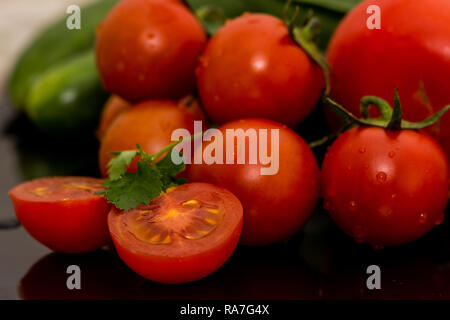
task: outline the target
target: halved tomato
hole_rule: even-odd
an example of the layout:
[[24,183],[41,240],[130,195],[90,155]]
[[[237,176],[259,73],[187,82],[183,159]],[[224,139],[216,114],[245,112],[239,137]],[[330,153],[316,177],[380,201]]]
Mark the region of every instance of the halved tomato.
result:
[[134,271],[145,278],[158,282],[172,284],[189,282],[201,279],[220,268],[229,258],[237,245],[241,233],[243,222],[243,210],[240,201],[230,192],[222,188],[210,184],[200,183],[193,183],[170,188],[146,206],[141,206],[134,210],[126,212],[112,209],[108,217],[108,226],[116,249],[121,259]]
[[103,180],[99,179],[83,177],[53,177],[51,178],[43,178],[23,183],[11,190],[10,194],[17,217],[24,227],[35,239],[54,251],[68,253],[81,253],[91,251],[108,244],[110,240],[107,225],[107,216],[111,206],[104,197],[94,194],[102,188]]

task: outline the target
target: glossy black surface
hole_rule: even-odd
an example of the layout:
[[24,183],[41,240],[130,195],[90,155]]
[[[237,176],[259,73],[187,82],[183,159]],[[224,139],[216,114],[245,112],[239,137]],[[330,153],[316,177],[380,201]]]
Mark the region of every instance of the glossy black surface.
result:
[[[228,263],[217,272],[207,278],[192,284],[167,286],[150,282],[136,275],[121,262],[110,248],[83,255],[65,255],[52,253],[34,240],[21,228],[0,231],[0,299],[370,299],[450,299],[450,221],[446,221],[420,240],[406,246],[375,251],[367,246],[357,244],[338,229],[320,206],[303,232],[286,242],[266,247],[239,247]],[[51,138],[38,133],[26,119],[13,110],[3,98],[0,108],[1,121],[0,156],[0,225],[13,221],[14,213],[7,192],[14,186],[24,180],[46,175],[97,175],[96,157],[97,143],[92,135],[60,139]],[[312,121],[321,117],[321,112],[317,111],[298,132],[312,140],[323,134],[324,122]],[[66,287],[66,268],[73,264],[79,265],[82,272],[82,290],[69,291]],[[366,286],[366,267],[374,264],[380,266],[382,274],[382,290],[369,291]]]

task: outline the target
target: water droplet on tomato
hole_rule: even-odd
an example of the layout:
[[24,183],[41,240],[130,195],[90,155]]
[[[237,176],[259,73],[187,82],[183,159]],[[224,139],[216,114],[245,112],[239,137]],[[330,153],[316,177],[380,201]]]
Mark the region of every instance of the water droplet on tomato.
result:
[[358,153],[364,154],[365,153],[367,149],[364,147],[360,147],[358,151],[360,152]]
[[419,217],[419,223],[423,223],[422,224],[426,222],[428,218],[428,215],[425,213],[421,213]]
[[387,174],[384,172],[378,172],[376,176],[377,181],[381,182],[382,183],[386,181],[387,179]]
[[353,200],[349,202],[349,207],[350,211],[356,211],[358,207],[358,205],[356,201]]
[[392,151],[388,154],[390,158],[394,158],[396,155],[397,154],[393,151]]

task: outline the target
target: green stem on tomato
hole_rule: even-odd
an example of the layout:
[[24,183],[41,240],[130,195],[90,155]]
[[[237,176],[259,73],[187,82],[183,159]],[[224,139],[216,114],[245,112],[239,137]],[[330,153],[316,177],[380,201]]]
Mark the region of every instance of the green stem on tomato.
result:
[[308,55],[321,69],[323,73],[325,82],[325,95],[329,95],[331,87],[330,80],[330,68],[325,58],[322,54],[319,48],[316,43],[315,39],[317,38],[320,22],[318,18],[312,17],[307,23],[304,27],[294,27],[292,30],[292,35],[294,39],[297,43]]
[[366,96],[361,99],[360,104],[360,108],[363,119],[368,119],[370,118],[369,109],[371,106],[375,106],[379,111],[382,119],[387,121],[391,119],[392,115],[392,110],[388,102],[385,100],[375,96]]
[[394,130],[398,130],[402,128],[402,110],[400,100],[398,94],[398,89],[395,89],[395,91],[394,96],[395,94],[394,103],[394,107],[392,113],[391,118],[387,126],[388,129]]
[[205,132],[200,132],[202,133],[198,133],[187,138],[181,139],[183,140],[176,141],[166,146],[160,150],[158,152],[151,155],[150,156],[150,160],[151,162],[155,162],[160,156],[170,151],[179,144],[185,142],[191,141],[196,139],[199,138],[203,137],[204,133]]
[[[393,110],[386,101],[380,98],[371,96],[366,96],[361,99],[361,111],[363,118],[358,118],[338,103],[328,96],[323,96],[323,102],[330,107],[331,110],[344,120],[344,126],[347,126],[349,123],[362,126],[371,126],[384,128],[390,130],[419,130],[434,125],[450,109],[450,105],[446,106],[438,112],[426,119],[420,122],[410,122],[402,119],[402,110],[397,90],[396,89],[394,106]],[[369,118],[369,106],[375,106],[380,111],[381,117],[379,118]]]

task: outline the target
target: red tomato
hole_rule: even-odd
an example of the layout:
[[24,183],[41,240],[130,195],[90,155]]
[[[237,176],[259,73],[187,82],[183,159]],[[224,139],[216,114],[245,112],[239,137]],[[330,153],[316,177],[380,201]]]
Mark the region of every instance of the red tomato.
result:
[[[307,221],[314,209],[319,195],[319,171],[316,159],[307,144],[295,132],[283,125],[264,119],[246,119],[230,122],[218,128],[224,134],[223,143],[224,150],[226,149],[226,129],[242,129],[246,131],[250,129],[267,129],[269,153],[272,147],[270,130],[279,129],[279,171],[274,175],[261,175],[261,168],[268,167],[258,159],[257,164],[249,164],[248,158],[249,150],[249,143],[245,143],[246,164],[237,164],[237,157],[240,151],[245,151],[237,143],[237,138],[231,143],[236,149],[232,156],[235,164],[193,164],[188,166],[187,173],[189,181],[199,181],[212,183],[228,189],[240,199],[244,208],[244,227],[241,242],[250,245],[264,245],[280,241],[289,237],[299,230]],[[210,144],[204,142],[204,149]],[[226,152],[224,151],[224,163],[226,158]]]
[[[328,59],[332,69],[332,96],[354,114],[360,114],[359,103],[362,96],[375,94],[393,104],[393,90],[398,87],[404,107],[404,119],[412,121],[421,121],[450,103],[450,25],[450,0],[422,0],[418,1],[402,0],[368,0],[360,4],[344,19],[334,35],[328,50]],[[448,155],[450,155],[450,114],[447,113],[436,126],[429,130],[442,144]],[[378,5],[381,9],[381,30],[369,30],[365,24],[369,16],[366,12],[369,5]]]
[[222,266],[229,259],[237,244],[242,230],[242,207],[238,199],[232,194],[226,190],[209,184],[195,183],[171,188],[154,200],[147,206],[141,206],[135,210],[123,213],[113,208],[108,217],[108,223],[112,239],[120,258],[133,270],[140,275],[150,280],[163,283],[182,283],[198,280],[210,274]]
[[206,36],[200,24],[187,8],[174,1],[158,0],[129,0],[119,2],[111,11],[98,28],[96,49],[97,63],[104,86],[107,90],[131,102],[137,102],[149,99],[178,99],[192,91],[195,87],[195,76],[194,72],[197,60],[206,42]]
[[101,140],[104,135],[109,127],[119,114],[130,108],[130,104],[116,95],[112,95],[108,100],[104,107],[102,112],[99,126],[97,130],[97,137]]
[[266,118],[286,124],[292,127],[297,125],[312,111],[320,96],[323,85],[323,77],[320,69],[294,41],[290,36],[287,28],[283,22],[275,17],[263,14],[246,14],[229,22],[214,35],[206,47],[197,69],[198,87],[201,99],[207,113],[215,123],[222,123],[241,118],[254,117]]
[[69,253],[81,253],[98,249],[110,241],[107,225],[107,217],[110,207],[105,198],[93,193],[102,189],[103,181],[99,179],[80,177],[56,177],[52,178],[43,178],[24,183],[12,189],[10,193],[17,217],[24,227],[35,239],[54,251]]
[[325,207],[329,210],[332,217],[345,232],[354,237],[356,241],[368,243],[375,247],[399,245],[412,241],[424,235],[434,226],[442,222],[448,199],[448,182],[449,168],[445,154],[440,146],[427,134],[409,130],[391,131],[375,127],[353,128],[340,136],[330,148],[323,163],[322,178],[323,195],[325,199]]
[[[120,114],[112,124],[103,138],[101,142],[99,154],[100,169],[103,176],[107,176],[107,165],[112,157],[111,152],[115,152],[127,150],[135,150],[137,142],[142,148],[145,152],[152,154],[157,152],[167,145],[171,143],[171,136],[173,131],[179,128],[184,128],[194,134],[194,120],[205,120],[200,111],[195,105],[191,108],[183,104],[167,100],[151,100],[137,105]],[[134,161],[130,167],[130,171],[136,171],[136,165]]]

